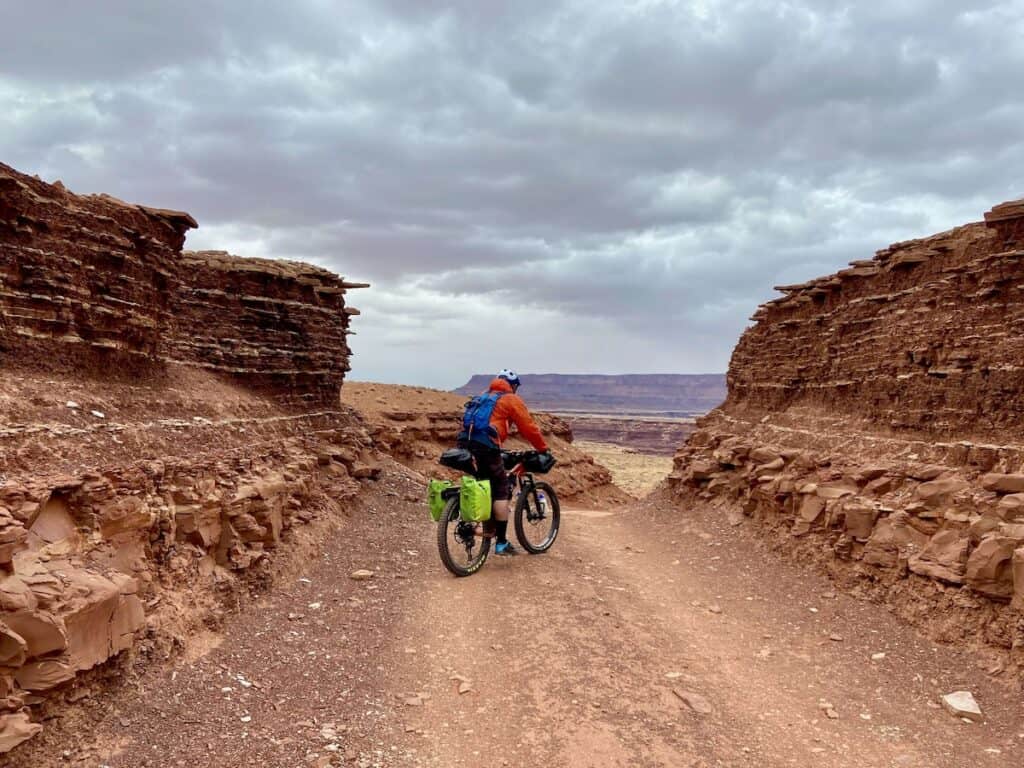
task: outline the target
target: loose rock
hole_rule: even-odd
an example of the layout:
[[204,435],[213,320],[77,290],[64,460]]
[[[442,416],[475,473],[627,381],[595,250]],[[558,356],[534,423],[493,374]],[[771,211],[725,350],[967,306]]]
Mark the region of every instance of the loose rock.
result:
[[942,704],[951,714],[975,722],[981,722],[983,718],[982,711],[970,691],[956,691],[949,694],[943,695],[940,700]]

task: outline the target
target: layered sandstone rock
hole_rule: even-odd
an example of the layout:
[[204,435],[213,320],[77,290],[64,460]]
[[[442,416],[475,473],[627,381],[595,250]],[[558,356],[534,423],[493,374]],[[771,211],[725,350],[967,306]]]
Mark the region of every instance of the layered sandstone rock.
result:
[[1024,355],[1024,203],[998,205],[983,223],[968,225],[925,239],[896,244],[831,276],[780,289],[785,295],[761,307],[735,349],[728,376],[729,394],[726,403],[698,422],[698,429],[677,455],[672,480],[679,491],[742,510],[772,532],[790,538],[792,549],[810,553],[853,587],[875,592],[946,639],[979,636],[991,644],[1020,649],[1024,639],[1024,467],[1024,380],[1021,361]]
[[359,312],[344,303],[346,289],[366,286],[347,282],[325,270],[304,264],[240,258],[223,252],[180,252],[188,229],[198,226],[189,214],[128,204],[108,196],[77,196],[59,184],[50,185],[0,164],[0,354],[20,363],[56,370],[77,369],[99,371],[107,378],[121,373],[159,375],[169,366],[200,366],[293,404],[332,404],[348,367],[349,349],[346,342],[350,317]]
[[83,673],[130,649],[154,651],[217,610],[217,596],[265,573],[269,555],[303,525],[344,505],[359,489],[359,479],[379,473],[371,437],[353,413],[337,402],[349,355],[345,340],[352,311],[343,300],[350,283],[314,266],[241,259],[221,252],[181,253],[185,231],[196,224],[187,214],[132,205],[104,196],[79,196],[0,166],[0,753],[13,748],[40,731],[37,709],[74,693]]
[[311,404],[334,403],[348,365],[349,349],[346,342],[349,317],[359,312],[343,303],[346,289],[366,286],[343,281],[330,272],[306,264],[242,258],[223,252],[185,252],[178,263],[183,276],[172,304],[179,320],[169,354],[176,361],[188,361],[238,378],[249,386],[282,396],[289,401]]
[[59,183],[50,185],[0,164],[0,351],[24,360],[33,352],[41,362],[49,362],[56,349],[68,360],[92,360],[97,353],[119,365],[138,359],[152,361],[164,354],[169,308],[176,282],[175,260],[188,229],[197,225],[188,214],[126,204],[108,196],[79,196],[71,194]]
[[662,419],[654,417],[629,417],[573,414],[564,414],[563,417],[571,426],[576,439],[616,445],[639,453],[669,457],[673,455],[679,446],[694,429],[693,419]]

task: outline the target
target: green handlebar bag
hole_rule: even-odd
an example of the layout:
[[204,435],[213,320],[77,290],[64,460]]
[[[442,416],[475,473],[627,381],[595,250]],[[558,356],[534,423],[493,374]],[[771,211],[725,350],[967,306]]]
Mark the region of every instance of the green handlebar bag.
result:
[[442,492],[452,486],[452,482],[447,480],[430,479],[428,486],[428,502],[430,513],[432,520],[436,522],[440,520],[442,516],[446,502],[442,497]]
[[489,520],[491,516],[491,489],[489,480],[477,480],[470,476],[463,476],[460,491],[460,511],[462,520],[469,522],[481,522]]

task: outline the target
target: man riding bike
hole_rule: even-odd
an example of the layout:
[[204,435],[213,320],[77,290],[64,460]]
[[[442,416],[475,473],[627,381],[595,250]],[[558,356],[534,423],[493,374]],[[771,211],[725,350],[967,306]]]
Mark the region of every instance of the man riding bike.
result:
[[468,449],[475,458],[477,479],[490,481],[493,504],[492,519],[484,524],[484,536],[496,536],[495,555],[514,555],[518,552],[507,539],[509,511],[510,482],[502,460],[501,447],[508,437],[511,424],[515,424],[521,434],[537,451],[548,452],[548,447],[540,430],[532,419],[525,403],[516,393],[520,385],[520,378],[511,370],[504,368],[490,384],[487,391],[472,399],[467,406],[462,429],[458,437],[458,447]]

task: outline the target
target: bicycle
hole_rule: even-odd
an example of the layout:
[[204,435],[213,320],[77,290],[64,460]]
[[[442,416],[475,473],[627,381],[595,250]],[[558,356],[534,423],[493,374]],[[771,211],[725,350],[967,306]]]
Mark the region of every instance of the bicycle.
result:
[[[554,466],[554,459],[536,451],[502,452],[502,459],[511,483],[510,500],[515,499],[513,516],[516,535],[524,550],[531,554],[540,554],[550,549],[558,535],[560,523],[560,505],[555,491],[549,483],[534,480],[534,473],[545,474]],[[482,535],[482,524],[462,520],[460,512],[459,487],[453,487],[442,492],[442,498],[447,500],[438,524],[437,539],[440,558],[450,572],[459,577],[469,576],[478,571],[486,561],[491,549],[491,538]],[[470,473],[466,457],[472,458],[468,451],[453,449],[442,458],[442,464]]]

